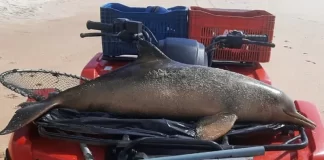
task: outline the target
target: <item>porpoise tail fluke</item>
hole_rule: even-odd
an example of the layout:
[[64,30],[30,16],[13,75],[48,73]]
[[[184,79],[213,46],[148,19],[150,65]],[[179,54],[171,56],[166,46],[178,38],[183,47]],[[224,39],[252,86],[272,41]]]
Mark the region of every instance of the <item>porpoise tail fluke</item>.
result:
[[17,110],[12,118],[9,122],[7,126],[0,132],[0,135],[3,135],[8,134],[17,130],[33,121],[52,108],[57,104],[50,100],[44,100],[44,101],[29,103],[29,105],[25,106],[23,105],[27,104],[25,102],[21,103],[24,107]]

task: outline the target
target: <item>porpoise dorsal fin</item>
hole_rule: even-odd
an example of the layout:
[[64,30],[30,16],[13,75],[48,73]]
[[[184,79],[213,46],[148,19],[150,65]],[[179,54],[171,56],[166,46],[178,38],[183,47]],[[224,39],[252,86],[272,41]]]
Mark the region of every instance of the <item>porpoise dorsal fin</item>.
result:
[[136,62],[144,62],[155,61],[162,60],[173,61],[168,57],[159,49],[156,46],[149,42],[144,40],[139,40],[138,48],[139,48],[138,58],[137,58]]

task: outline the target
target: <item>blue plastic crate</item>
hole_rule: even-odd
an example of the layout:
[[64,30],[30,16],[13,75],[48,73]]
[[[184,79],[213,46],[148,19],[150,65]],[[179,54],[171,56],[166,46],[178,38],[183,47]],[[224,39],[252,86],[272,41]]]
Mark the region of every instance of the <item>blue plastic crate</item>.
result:
[[[178,6],[166,9],[159,6],[157,10],[155,10],[156,8],[152,6],[149,6],[145,8],[130,7],[123,5],[119,3],[108,3],[100,8],[101,14],[100,12],[101,22],[104,23],[112,23],[114,19],[119,18],[127,18],[131,20],[140,21],[146,25],[152,32],[155,36],[158,41],[167,37],[173,37],[188,38],[188,7],[182,6]],[[102,44],[103,52],[105,56],[117,56],[126,54],[131,55],[137,54],[137,50],[135,44],[131,45],[120,41],[120,40],[115,38],[111,38],[103,36],[102,39]]]

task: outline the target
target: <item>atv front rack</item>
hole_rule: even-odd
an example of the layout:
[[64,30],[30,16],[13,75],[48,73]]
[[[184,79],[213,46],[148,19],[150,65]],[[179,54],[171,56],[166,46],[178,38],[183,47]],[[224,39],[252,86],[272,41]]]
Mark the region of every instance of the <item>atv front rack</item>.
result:
[[86,144],[110,146],[107,154],[114,157],[114,159],[123,160],[132,157],[143,158],[150,156],[150,157],[172,155],[187,154],[201,152],[247,148],[260,146],[264,147],[265,151],[274,151],[297,150],[305,148],[308,144],[308,140],[304,128],[291,125],[277,125],[277,129],[272,129],[272,133],[269,135],[274,135],[286,139],[279,144],[267,144],[263,145],[253,144],[246,144],[245,136],[248,134],[265,133],[265,132],[270,133],[269,125],[256,125],[248,127],[243,127],[239,125],[235,125],[237,129],[232,129],[229,133],[216,142],[210,141],[198,140],[194,138],[180,137],[144,137],[131,138],[127,135],[121,136],[110,136],[109,138],[105,138],[87,134],[73,133],[58,129],[55,129],[50,127],[38,126],[39,134],[44,137],[58,139],[68,140]]

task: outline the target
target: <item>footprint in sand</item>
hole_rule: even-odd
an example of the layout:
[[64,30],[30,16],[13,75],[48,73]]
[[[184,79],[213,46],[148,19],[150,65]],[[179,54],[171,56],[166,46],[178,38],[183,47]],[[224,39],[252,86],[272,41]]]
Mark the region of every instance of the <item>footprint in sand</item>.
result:
[[6,98],[13,99],[17,98],[19,97],[15,94],[9,94],[5,96]]
[[66,56],[62,56],[61,58],[63,62],[71,62],[71,60]]
[[291,49],[293,48],[285,45],[284,48],[287,48]]
[[309,60],[307,60],[305,61],[313,64],[315,64],[317,63]]

